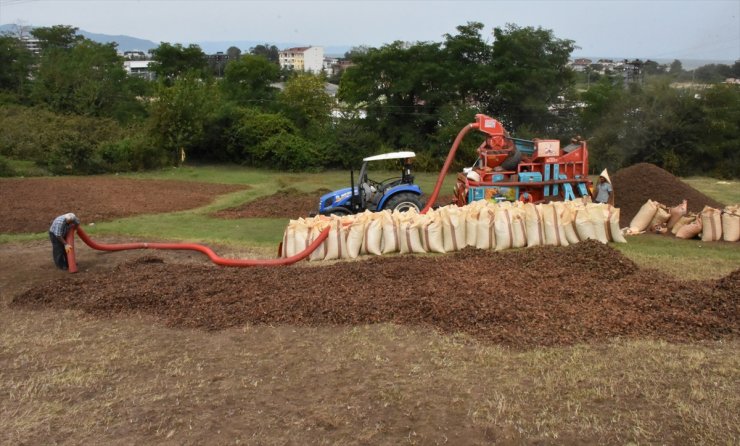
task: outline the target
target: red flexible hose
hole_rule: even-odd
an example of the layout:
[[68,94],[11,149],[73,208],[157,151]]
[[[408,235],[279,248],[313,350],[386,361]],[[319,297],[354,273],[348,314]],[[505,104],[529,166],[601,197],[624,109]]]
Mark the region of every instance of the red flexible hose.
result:
[[[242,267],[265,266],[278,266],[289,265],[304,259],[322,244],[329,234],[330,228],[324,229],[314,241],[304,250],[290,257],[274,259],[229,259],[218,256],[214,251],[203,245],[192,243],[134,243],[106,244],[95,242],[80,226],[75,230],[84,243],[93,249],[105,251],[117,251],[137,249],[191,250],[203,253],[214,263],[221,266]],[[77,272],[74,253],[74,230],[68,232],[67,241],[72,247],[72,251],[68,254],[69,272]]]
[[439,175],[432,194],[424,207],[419,213],[423,214],[427,213],[432,207],[436,201],[448,170],[454,158],[454,156],[465,134],[472,129],[476,129],[480,126],[477,122],[466,126],[459,132],[452,146],[441,171]]

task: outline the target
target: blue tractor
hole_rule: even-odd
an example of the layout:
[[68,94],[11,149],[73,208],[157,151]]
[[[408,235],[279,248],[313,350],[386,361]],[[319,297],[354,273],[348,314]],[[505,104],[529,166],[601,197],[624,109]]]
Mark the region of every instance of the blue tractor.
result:
[[[415,157],[415,152],[403,151],[372,156],[363,159],[363,163],[359,173],[358,183],[354,185],[354,173],[351,171],[351,187],[343,188],[323,195],[320,200],[318,213],[322,215],[348,215],[366,211],[380,211],[386,209],[404,211],[411,209],[421,210],[423,206],[421,198],[422,192],[419,186],[414,183],[411,160]],[[401,176],[389,178],[379,182],[374,181],[368,178],[368,162],[390,160],[399,159],[401,167]]]

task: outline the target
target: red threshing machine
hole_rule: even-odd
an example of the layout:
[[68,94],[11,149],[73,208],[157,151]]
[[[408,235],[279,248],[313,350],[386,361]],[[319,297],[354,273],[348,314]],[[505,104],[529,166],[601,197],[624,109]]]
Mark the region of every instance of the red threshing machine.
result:
[[588,196],[591,186],[588,176],[588,152],[586,142],[575,138],[571,144],[561,148],[558,140],[536,139],[532,141],[510,137],[500,122],[488,116],[477,114],[475,124],[471,124],[469,128],[476,128],[486,134],[486,140],[477,148],[478,158],[475,165],[458,174],[454,192],[456,205],[462,206],[475,200],[486,199],[496,201],[513,201],[518,200],[527,202],[562,201]]

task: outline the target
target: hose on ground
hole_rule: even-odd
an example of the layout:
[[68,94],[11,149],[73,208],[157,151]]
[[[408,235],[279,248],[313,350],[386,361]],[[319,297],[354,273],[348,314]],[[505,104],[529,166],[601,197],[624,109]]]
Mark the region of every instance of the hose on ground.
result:
[[78,235],[83,242],[93,249],[104,251],[118,251],[140,249],[185,250],[197,251],[203,253],[214,263],[221,266],[240,267],[275,266],[283,266],[295,263],[306,258],[324,242],[329,234],[330,228],[324,229],[312,243],[304,250],[290,257],[271,259],[230,259],[219,256],[213,250],[206,246],[194,243],[148,243],[144,242],[111,244],[99,243],[93,240],[80,226],[68,232],[67,243],[73,246],[68,256],[69,272],[73,273],[77,271],[74,253],[74,232]]

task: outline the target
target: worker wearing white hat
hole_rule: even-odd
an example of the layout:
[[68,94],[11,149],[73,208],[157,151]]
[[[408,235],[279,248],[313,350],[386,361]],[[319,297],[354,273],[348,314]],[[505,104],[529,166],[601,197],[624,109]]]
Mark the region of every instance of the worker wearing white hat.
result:
[[594,192],[594,202],[599,203],[609,203],[613,193],[611,182],[606,168],[600,174],[598,183],[596,185]]

